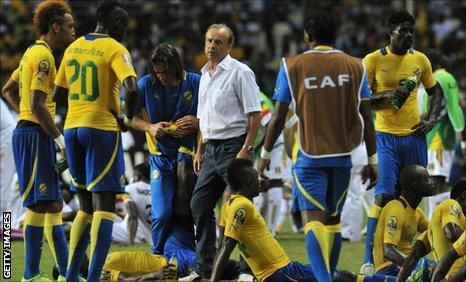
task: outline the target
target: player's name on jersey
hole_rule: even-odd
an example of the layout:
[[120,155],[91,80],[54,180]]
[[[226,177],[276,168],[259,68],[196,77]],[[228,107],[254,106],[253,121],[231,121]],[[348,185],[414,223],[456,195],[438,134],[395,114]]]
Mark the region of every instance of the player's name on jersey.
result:
[[104,52],[100,50],[97,50],[93,47],[92,49],[88,49],[75,47],[76,48],[69,48],[68,53],[82,54],[86,55],[90,55],[102,57],[104,56]]
[[311,76],[304,79],[304,84],[306,89],[313,89],[331,87],[333,88],[338,86],[338,87],[343,86],[344,83],[348,83],[349,81],[349,74],[339,74],[336,79],[336,81],[335,81],[331,78],[332,77],[327,75],[323,77],[321,81],[318,81],[316,76]]

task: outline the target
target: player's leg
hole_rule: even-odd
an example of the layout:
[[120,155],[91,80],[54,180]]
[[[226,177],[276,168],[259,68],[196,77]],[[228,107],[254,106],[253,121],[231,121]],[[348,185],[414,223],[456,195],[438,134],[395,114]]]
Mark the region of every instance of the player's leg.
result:
[[385,133],[377,132],[376,134],[378,161],[378,169],[379,173],[378,182],[375,188],[375,201],[370,211],[367,223],[367,230],[365,246],[364,264],[366,264],[371,266],[370,269],[365,270],[365,265],[360,269],[363,274],[369,274],[373,273],[373,253],[372,255],[375,229],[382,209],[390,200],[396,197],[396,193],[395,186],[399,175],[400,163],[398,158],[397,137]]
[[90,230],[92,219],[93,210],[92,205],[92,194],[86,190],[86,173],[85,168],[86,152],[80,141],[78,134],[78,129],[67,129],[64,133],[65,141],[67,149],[67,159],[72,181],[70,189],[77,193],[80,206],[76,216],[73,221],[70,232],[70,242],[69,249],[68,266],[66,278],[67,281],[78,281],[82,263],[85,259],[86,253],[90,238]]
[[330,254],[330,273],[334,273],[338,264],[339,257],[341,249],[342,241],[340,218],[340,215],[345,201],[351,174],[351,167],[342,167],[340,168],[336,168],[328,169],[328,179],[327,198],[328,200],[326,205],[327,207],[328,215],[325,226],[328,233]]
[[162,156],[150,155],[151,177],[151,198],[152,230],[152,239],[153,241],[152,252],[159,255],[163,254],[163,248],[168,234],[172,219],[173,205],[173,199],[175,191],[175,173],[172,162]]
[[286,266],[279,269],[266,280],[272,282],[280,282],[284,281],[289,282],[293,281],[308,282],[319,281],[314,274],[310,265],[304,265],[297,262],[291,262]]
[[295,166],[295,178],[299,193],[298,194],[299,207],[301,211],[303,219],[307,251],[309,259],[312,263],[312,269],[318,281],[332,281],[332,276],[330,270],[330,244],[334,242],[328,238],[329,232],[325,226],[326,216],[327,181],[327,175],[324,169],[303,167]]
[[89,128],[79,128],[79,135],[83,144],[86,149],[86,187],[88,191],[92,192],[93,215],[90,233],[90,251],[88,281],[98,281],[111,244],[112,231],[115,218],[115,204],[116,194],[124,192],[124,165],[123,152],[121,142],[121,137],[119,132],[106,131]]

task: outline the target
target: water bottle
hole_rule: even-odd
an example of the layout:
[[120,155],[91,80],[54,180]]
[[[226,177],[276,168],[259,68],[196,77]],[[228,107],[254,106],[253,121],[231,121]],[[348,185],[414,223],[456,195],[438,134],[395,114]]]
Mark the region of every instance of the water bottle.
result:
[[[417,84],[417,80],[416,76],[412,76],[408,78],[407,78],[403,85],[404,89],[409,93],[410,92],[415,88]],[[392,106],[397,110],[399,110],[402,106],[405,101],[402,101],[398,99],[394,98],[393,98],[391,102]]]
[[65,160],[61,154],[57,154],[57,161],[54,167],[55,167],[56,172],[59,174],[63,173],[64,171],[68,169],[68,164],[66,160]]

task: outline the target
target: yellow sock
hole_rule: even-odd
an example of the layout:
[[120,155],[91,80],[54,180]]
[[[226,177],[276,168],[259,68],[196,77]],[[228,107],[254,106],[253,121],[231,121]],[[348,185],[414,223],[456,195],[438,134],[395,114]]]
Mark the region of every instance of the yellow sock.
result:
[[59,270],[60,275],[66,276],[66,272],[68,256],[68,245],[65,234],[61,215],[61,211],[57,213],[47,213],[45,217],[45,226],[44,230],[47,241]]
[[91,241],[89,265],[88,275],[87,280],[92,281],[99,280],[103,266],[107,257],[111,244],[112,232],[113,228],[114,220],[116,216],[115,213],[100,211],[94,212],[92,224],[91,229]]
[[84,212],[79,210],[72,224],[70,235],[70,244],[68,262],[68,266],[69,268],[73,260],[74,254],[77,248],[79,243],[84,235],[88,238],[83,238],[86,243],[84,245],[86,246],[81,246],[81,252],[85,253],[89,240],[89,235],[90,229],[89,227],[92,221],[93,216]]
[[100,231],[100,226],[103,219],[105,219],[113,222],[115,220],[116,214],[114,213],[102,211],[97,211],[93,213],[93,218],[91,230],[90,255],[89,261],[92,261],[92,257],[94,253],[95,248],[97,244],[99,229]]
[[333,248],[334,234],[329,228],[322,223],[318,221],[313,221],[306,224],[304,228],[306,236],[307,250],[308,255],[312,269],[318,281],[332,281],[331,267],[330,263],[331,253]]

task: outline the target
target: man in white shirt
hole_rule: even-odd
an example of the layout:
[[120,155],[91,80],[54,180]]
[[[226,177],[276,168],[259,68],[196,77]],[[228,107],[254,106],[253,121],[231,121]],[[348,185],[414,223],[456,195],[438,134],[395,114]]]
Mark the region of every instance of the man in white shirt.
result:
[[198,147],[193,164],[194,170],[199,175],[193,194],[191,202],[191,208],[196,228],[196,251],[199,275],[203,277],[210,277],[215,251],[215,221],[213,209],[217,201],[222,195],[227,184],[226,175],[229,163],[236,158],[252,158],[253,148],[252,146],[260,124],[260,115],[261,109],[259,88],[255,80],[255,75],[249,67],[233,58],[229,54],[234,42],[234,34],[228,26],[221,24],[213,24],[207,30],[205,37],[205,53],[209,61],[201,70],[202,75],[200,80],[198,110],[197,115],[200,120],[200,126],[201,136],[198,141]]

